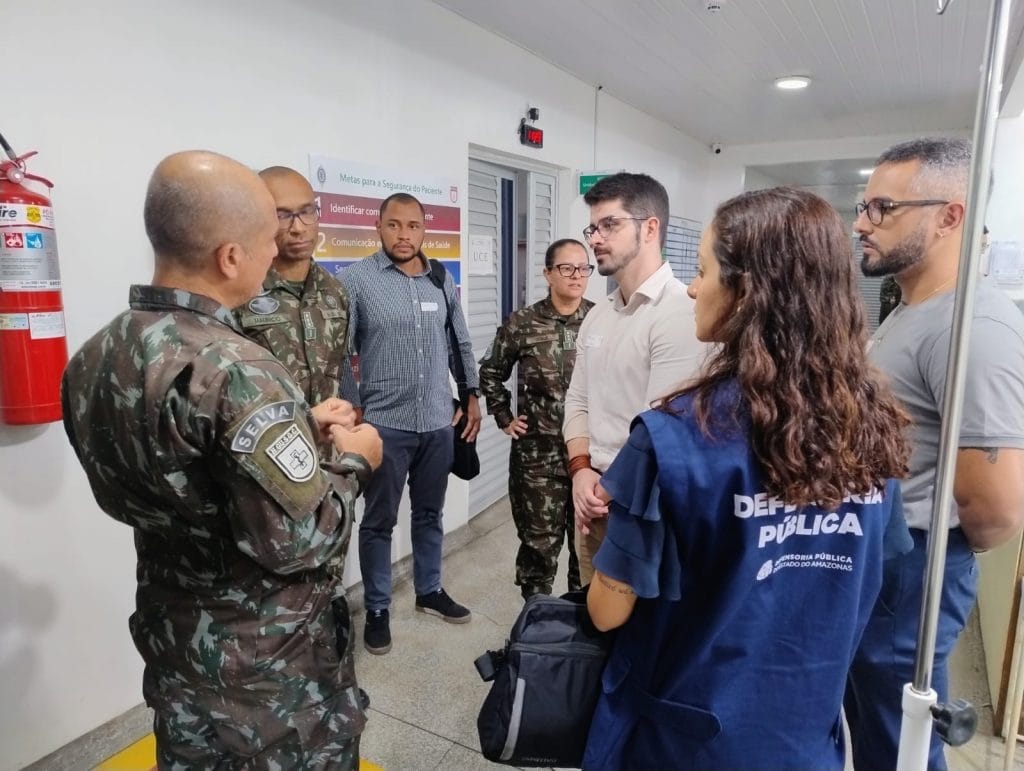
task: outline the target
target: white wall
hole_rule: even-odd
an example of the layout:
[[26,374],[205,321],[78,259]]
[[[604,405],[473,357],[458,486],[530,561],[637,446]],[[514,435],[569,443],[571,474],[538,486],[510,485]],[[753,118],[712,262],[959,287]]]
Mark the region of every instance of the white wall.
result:
[[[892,145],[916,138],[920,135],[882,135],[806,142],[787,142],[728,146],[710,161],[704,200],[707,206],[700,215],[705,220],[710,217],[716,204],[746,189],[755,189],[770,182],[770,178],[754,170],[747,170],[746,166],[805,161],[876,157]],[[985,219],[995,239],[1008,241],[1024,240],[1024,116],[999,119],[993,158],[995,185]],[[921,135],[961,136],[971,140],[971,133],[964,131],[944,131],[940,132],[925,132]]]
[[[876,157],[892,145],[915,138],[920,135],[879,135],[864,137],[852,137],[823,140],[783,142],[725,146],[721,155],[714,156],[710,162],[704,196],[705,208],[700,217],[706,221],[712,214],[717,204],[747,189],[753,189],[765,181],[755,172],[750,184],[745,186],[746,166],[752,166],[794,162]],[[966,136],[963,132],[934,132],[943,135]]]
[[[4,9],[5,109],[1,130],[18,151],[40,150],[31,170],[53,179],[70,346],[74,349],[126,305],[128,284],[148,281],[152,266],[140,219],[147,175],[162,156],[180,149],[209,147],[256,167],[282,163],[304,171],[308,151],[458,177],[465,185],[469,143],[559,165],[564,182],[574,185],[573,172],[594,167],[592,88],[425,0],[377,0],[373,3],[320,0],[135,3],[126,1],[12,3]],[[36,428],[0,427],[0,619],[0,767],[15,768],[36,759],[141,701],[141,664],[129,638],[126,620],[133,606],[134,566],[131,532],[99,512],[59,424]],[[703,189],[711,155],[702,145],[605,95],[601,97],[597,167],[647,171],[667,184],[675,213],[690,216],[706,206]],[[528,105],[540,107],[546,147],[536,152],[520,147],[514,130]],[[575,192],[563,188],[560,235],[578,235],[588,218]],[[466,521],[465,485],[453,488],[446,522],[450,529]]]
[[993,240],[1024,242],[1024,117],[1003,119],[999,121],[993,158],[993,169],[995,182],[986,217]]

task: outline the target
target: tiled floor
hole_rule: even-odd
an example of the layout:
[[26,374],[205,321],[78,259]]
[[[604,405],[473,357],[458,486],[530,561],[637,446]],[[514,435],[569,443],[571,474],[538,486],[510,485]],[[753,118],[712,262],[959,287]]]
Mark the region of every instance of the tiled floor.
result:
[[[360,684],[371,694],[370,720],[362,742],[361,755],[388,769],[498,769],[480,755],[476,729],[476,713],[490,685],[480,680],[472,661],[486,650],[500,647],[523,603],[513,579],[513,561],[517,542],[506,501],[476,518],[471,526],[479,533],[477,539],[445,560],[445,586],[454,599],[473,610],[473,619],[469,624],[453,625],[414,610],[414,595],[410,583],[396,588],[391,609],[392,651],[384,656],[373,656],[359,646],[355,657]],[[564,574],[556,585],[556,591],[565,591]],[[363,620],[361,613],[354,620],[361,635]]]
[[[479,754],[476,727],[476,714],[489,686],[478,678],[472,660],[486,650],[500,647],[523,602],[513,582],[513,559],[518,544],[506,499],[474,519],[469,526],[474,540],[445,558],[445,586],[455,599],[473,609],[473,619],[469,624],[453,625],[414,611],[414,596],[409,582],[396,587],[391,611],[393,648],[387,656],[370,656],[361,646],[362,613],[353,619],[360,637],[355,658],[359,681],[371,696],[370,719],[360,747],[364,762],[391,771],[498,769]],[[1003,768],[1004,742],[991,736],[991,714],[977,624],[973,620],[954,655],[951,673],[954,695],[968,699],[978,708],[981,719],[979,734],[964,747],[946,751],[951,771],[995,771]],[[564,564],[554,590],[559,593],[565,589]],[[1016,769],[1024,771],[1024,749],[1020,749]],[[143,763],[116,768],[152,768]]]

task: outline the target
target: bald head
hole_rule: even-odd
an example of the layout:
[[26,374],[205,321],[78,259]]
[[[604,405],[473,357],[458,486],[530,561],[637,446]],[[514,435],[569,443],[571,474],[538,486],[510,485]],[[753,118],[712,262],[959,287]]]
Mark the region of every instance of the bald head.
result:
[[202,268],[209,256],[221,245],[228,242],[246,243],[273,216],[274,202],[264,183],[253,171],[228,157],[207,151],[187,151],[168,156],[155,169],[148,186],[144,210],[145,229],[159,262],[170,262],[193,268]]
[[305,176],[301,174],[297,171],[288,167],[280,166],[272,166],[264,169],[259,172],[259,176],[268,186],[278,182],[290,182],[298,184],[304,184],[312,190]]

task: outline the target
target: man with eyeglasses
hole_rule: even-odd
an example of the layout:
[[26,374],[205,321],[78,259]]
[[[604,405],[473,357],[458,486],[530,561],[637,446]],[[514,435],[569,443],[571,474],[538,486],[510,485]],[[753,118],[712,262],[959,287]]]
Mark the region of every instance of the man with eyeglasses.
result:
[[[550,288],[546,298],[514,312],[496,332],[495,338],[480,362],[480,387],[497,425],[513,439],[509,460],[509,499],[520,545],[516,557],[515,581],[525,600],[535,594],[551,594],[563,541],[568,543],[567,585],[570,591],[581,588],[575,544],[574,510],[562,429],[566,391],[574,368],[578,335],[582,322],[594,303],[583,297],[593,268],[585,246],[573,238],[554,241],[546,250],[544,276]],[[518,365],[517,411],[513,412],[512,395],[504,384]]]
[[[858,208],[854,228],[863,246],[862,269],[867,276],[894,276],[903,298],[870,338],[870,359],[886,374],[912,420],[911,435],[914,446],[908,477],[901,483],[905,517],[915,544],[913,550],[886,563],[879,598],[852,664],[845,703],[853,747],[853,766],[859,769],[896,768],[903,684],[913,681],[916,646],[934,494],[948,354],[972,147],[966,140],[941,138],[910,141],[887,150],[878,160]],[[931,684],[941,703],[948,698],[947,660],[974,605],[977,580],[975,553],[996,547],[1016,535],[1024,521],[1024,319],[1006,295],[983,281],[978,287],[970,337],[963,406],[954,475],[952,508]],[[933,733],[928,769],[944,769],[943,744]]]
[[262,293],[235,311],[246,335],[272,352],[290,372],[310,404],[317,404],[331,397],[338,397],[348,343],[348,296],[342,284],[313,259],[319,236],[319,212],[314,191],[306,179],[294,169],[274,165],[259,173],[275,201],[278,223],[276,238],[278,252],[264,282]]
[[[348,342],[348,297],[343,285],[313,259],[319,236],[319,211],[314,191],[304,176],[289,167],[271,166],[258,173],[275,201],[278,228],[275,237],[277,252],[259,295],[234,310],[244,335],[271,352],[289,372],[308,403],[314,405],[332,398],[337,410],[356,421],[352,405],[339,398],[342,369],[346,361]],[[339,630],[345,637],[342,648],[346,653],[345,667],[353,669],[352,653],[348,643],[350,616],[342,580],[346,553],[339,553],[328,561],[325,569],[336,578],[336,614],[345,621]],[[332,442],[321,436],[319,451],[329,461],[335,454]]]
[[697,340],[692,300],[662,255],[669,214],[669,200],[665,187],[648,175],[622,172],[600,180],[583,198],[590,207],[590,224],[583,232],[597,260],[599,274],[614,278],[619,287],[590,310],[578,335],[576,364],[566,398],[564,436],[568,452],[581,582],[586,586],[594,576],[593,558],[605,535],[608,510],[596,491],[601,475],[627,441],[632,418],[697,373],[706,348]]

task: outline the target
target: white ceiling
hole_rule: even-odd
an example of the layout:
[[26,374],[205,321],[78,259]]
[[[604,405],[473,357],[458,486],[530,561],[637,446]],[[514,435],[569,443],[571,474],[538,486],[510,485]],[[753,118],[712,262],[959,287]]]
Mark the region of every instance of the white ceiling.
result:
[[824,198],[840,211],[849,215],[857,201],[862,199],[868,175],[860,173],[873,167],[874,158],[799,162],[752,166],[747,167],[748,177],[746,189],[754,189],[769,185],[787,185],[801,187]]
[[[729,145],[870,136],[926,134],[969,129],[973,122],[988,20],[989,0],[951,0],[943,16],[936,14],[937,0],[720,0],[721,12],[709,13],[703,0],[433,0],[443,6],[617,98],[703,142]],[[811,189],[842,211],[851,211],[865,181],[859,170],[871,166],[873,158],[748,167],[748,185],[785,184]],[[1024,92],[1024,0],[1013,3],[1008,41],[1005,90],[1019,113]],[[774,78],[793,73],[812,77],[810,88],[784,93],[774,88]]]
[[[790,140],[921,133],[969,128],[973,120],[989,7],[987,0],[953,0],[943,16],[936,15],[936,0],[722,0],[723,10],[710,14],[703,0],[437,0],[434,1],[587,82],[705,143],[743,144]],[[1015,75],[1020,62],[1024,1],[1013,4],[1007,60]],[[774,78],[789,74],[810,75],[812,86],[800,92],[780,92],[772,86]]]

